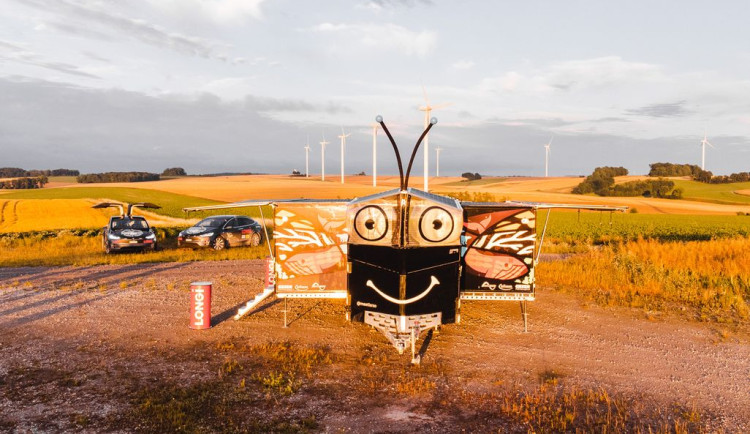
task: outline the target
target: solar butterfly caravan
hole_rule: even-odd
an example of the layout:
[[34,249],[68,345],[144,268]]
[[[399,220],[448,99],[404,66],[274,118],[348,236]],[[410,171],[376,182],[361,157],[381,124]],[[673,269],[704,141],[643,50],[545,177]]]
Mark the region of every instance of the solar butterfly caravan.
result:
[[535,271],[549,216],[548,212],[541,235],[537,238],[536,216],[539,209],[567,208],[606,211],[625,211],[624,207],[587,206],[517,202],[484,203],[464,202],[412,188],[408,185],[413,162],[421,142],[437,121],[433,117],[414,147],[405,174],[399,150],[382,117],[377,119],[395,151],[400,177],[400,188],[352,200],[252,200],[220,205],[184,209],[189,211],[258,206],[265,224],[262,207],[270,205],[273,211],[273,245],[267,240],[270,256],[267,285],[264,291],[239,310],[235,319],[242,317],[274,292],[278,298],[325,298],[346,300],[347,320],[366,323],[378,330],[402,353],[410,344],[413,363],[419,363],[420,356],[415,353],[415,344],[422,333],[446,324],[460,323],[461,300],[519,301],[526,331],[527,327],[527,302],[535,299]]

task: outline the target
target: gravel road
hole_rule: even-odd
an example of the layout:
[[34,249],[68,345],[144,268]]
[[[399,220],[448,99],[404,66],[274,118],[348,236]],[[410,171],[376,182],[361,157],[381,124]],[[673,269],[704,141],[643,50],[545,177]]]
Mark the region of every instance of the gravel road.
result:
[[[80,430],[80,417],[85,414],[92,433],[105,426],[109,416],[127,410],[133,391],[140,385],[166,378],[186,384],[214,376],[219,343],[238,339],[255,343],[289,340],[307,345],[328,345],[341,361],[359,357],[364,347],[388,348],[385,338],[363,325],[346,322],[342,302],[303,300],[290,302],[289,328],[283,328],[283,301],[267,300],[256,313],[237,322],[231,318],[238,306],[261,290],[263,275],[262,260],[150,264],[120,266],[0,268],[0,360],[0,428],[3,432]],[[523,387],[538,384],[540,373],[554,371],[568,385],[600,388],[631,396],[642,396],[658,405],[677,402],[713,415],[712,428],[735,432],[750,432],[750,342],[747,332],[698,323],[621,308],[600,308],[573,297],[541,288],[529,309],[529,332],[524,334],[518,303],[463,302],[461,324],[444,326],[429,342],[423,364],[436,360],[469,391],[489,390],[499,383]],[[437,415],[393,411],[402,402],[397,398],[376,404],[369,412],[340,412],[318,415],[319,429],[409,431],[440,428],[424,421]],[[213,329],[202,331],[188,329],[188,289],[191,281],[213,281]],[[408,364],[409,356],[388,351],[387,358]],[[336,367],[348,369],[343,361]]]

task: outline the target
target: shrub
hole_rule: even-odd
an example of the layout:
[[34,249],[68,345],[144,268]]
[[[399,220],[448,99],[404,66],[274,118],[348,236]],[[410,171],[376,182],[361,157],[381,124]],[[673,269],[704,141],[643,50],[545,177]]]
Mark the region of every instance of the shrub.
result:
[[701,171],[700,167],[696,165],[665,163],[654,163],[650,165],[650,170],[647,176],[656,177],[683,176],[694,176]]
[[179,167],[175,167],[173,168],[169,168],[165,169],[162,173],[162,176],[187,176],[186,172],[183,168]]
[[628,170],[623,167],[606,167],[596,167],[592,174],[586,177],[584,181],[573,189],[571,193],[578,194],[583,194],[594,193],[601,196],[607,196],[612,195],[610,192],[611,188],[614,184],[614,177],[619,176],[624,176],[628,174]]
[[479,173],[463,172],[461,176],[469,181],[482,179],[482,177]]

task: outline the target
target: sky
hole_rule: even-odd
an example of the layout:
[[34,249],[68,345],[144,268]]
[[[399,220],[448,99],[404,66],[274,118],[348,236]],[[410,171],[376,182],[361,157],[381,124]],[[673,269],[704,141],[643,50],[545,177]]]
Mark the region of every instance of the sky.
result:
[[[544,176],[544,145],[550,141],[549,176],[585,175],[598,166],[624,166],[633,174],[646,174],[652,162],[701,164],[701,140],[705,134],[715,147],[706,149],[706,169],[720,175],[750,170],[750,1],[534,1],[346,0],[314,1],[269,0],[1,0],[0,5],[0,166],[30,169],[71,168],[85,173],[109,171],[161,171],[168,167],[183,167],[191,174],[226,172],[283,173],[305,169],[305,144],[310,144],[310,173],[321,173],[321,140],[327,140],[326,175],[340,173],[340,131],[351,133],[346,142],[346,173],[372,172],[372,122],[381,114],[406,160],[423,128],[426,97],[438,122],[429,134],[430,174],[436,173],[435,148],[440,147],[440,174],[456,176],[468,171],[501,176]],[[381,130],[377,138],[379,175],[398,173],[392,149]],[[423,174],[421,149],[412,172]]]

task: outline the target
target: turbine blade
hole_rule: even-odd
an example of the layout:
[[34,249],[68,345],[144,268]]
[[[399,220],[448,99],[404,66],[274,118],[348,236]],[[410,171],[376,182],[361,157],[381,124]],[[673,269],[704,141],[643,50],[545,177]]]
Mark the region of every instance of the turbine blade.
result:
[[429,102],[426,91],[424,84],[423,83],[421,84],[425,101],[426,105],[426,107],[429,107]]

